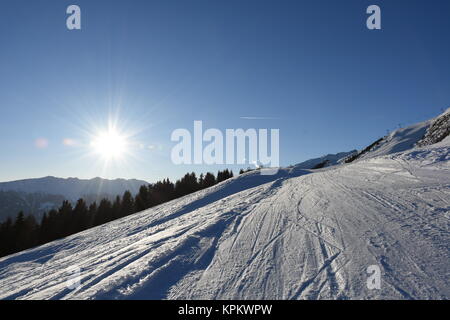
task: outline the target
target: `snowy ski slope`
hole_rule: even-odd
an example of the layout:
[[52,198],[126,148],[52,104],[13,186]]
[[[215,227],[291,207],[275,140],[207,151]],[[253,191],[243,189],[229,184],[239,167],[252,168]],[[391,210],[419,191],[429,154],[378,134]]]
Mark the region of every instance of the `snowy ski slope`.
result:
[[[450,299],[450,232],[450,137],[443,141],[430,146],[393,153],[397,147],[392,143],[386,151],[351,163],[317,170],[306,170],[295,167],[281,169],[276,176],[264,176],[255,171],[238,176],[213,187],[130,216],[45,245],[0,259],[0,299],[431,299]],[[369,290],[366,285],[367,269],[372,264],[381,268],[381,289]],[[80,286],[73,290],[66,285],[73,275],[67,268],[80,267]],[[407,132],[401,140],[410,139]]]

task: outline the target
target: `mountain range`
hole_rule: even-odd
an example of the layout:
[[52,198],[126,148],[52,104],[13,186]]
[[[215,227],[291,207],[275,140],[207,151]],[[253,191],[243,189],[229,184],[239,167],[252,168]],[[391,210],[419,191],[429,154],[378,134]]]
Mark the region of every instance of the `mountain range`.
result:
[[67,200],[74,202],[80,198],[84,199],[88,202],[94,201],[103,198],[113,199],[116,195],[121,195],[127,190],[134,194],[138,192],[140,186],[149,184],[146,181],[133,179],[119,179],[111,180],[99,178],[88,179],[68,178],[66,179],[49,176],[41,178],[20,180],[0,183],[0,222],[9,216],[14,218],[20,210],[27,214],[32,214],[39,218],[45,211],[60,206],[63,200]]

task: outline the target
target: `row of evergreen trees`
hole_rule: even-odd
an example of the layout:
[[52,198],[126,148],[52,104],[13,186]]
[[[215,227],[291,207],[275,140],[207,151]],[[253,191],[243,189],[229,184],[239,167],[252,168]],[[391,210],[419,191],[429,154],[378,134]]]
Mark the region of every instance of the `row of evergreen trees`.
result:
[[182,178],[173,183],[168,178],[154,184],[141,186],[138,195],[134,196],[127,190],[122,197],[117,196],[114,201],[103,199],[98,203],[94,202],[89,204],[83,199],[79,199],[74,206],[68,201],[64,201],[58,209],[51,210],[43,215],[39,224],[32,215],[25,216],[23,212],[19,213],[15,219],[8,218],[5,222],[0,224],[0,257],[14,253],[64,237],[152,207],[214,185],[232,177],[234,172],[227,170],[217,172],[217,176],[211,173],[202,174],[197,178],[196,173],[188,173]]

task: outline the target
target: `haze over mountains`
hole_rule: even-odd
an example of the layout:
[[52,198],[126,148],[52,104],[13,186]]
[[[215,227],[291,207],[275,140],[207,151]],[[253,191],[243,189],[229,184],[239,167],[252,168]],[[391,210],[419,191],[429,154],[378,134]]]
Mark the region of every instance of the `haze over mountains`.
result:
[[68,200],[73,202],[80,198],[84,198],[88,202],[97,200],[101,198],[107,198],[112,199],[117,195],[121,195],[128,189],[133,195],[138,192],[140,186],[149,184],[146,181],[133,179],[119,179],[111,180],[99,178],[88,179],[68,178],[66,179],[49,176],[41,178],[20,180],[0,183],[0,222],[9,216],[13,218],[18,212],[22,210],[27,214],[32,214],[39,218],[45,211],[60,206],[63,200]]
[[31,193],[44,193],[61,195],[70,200],[75,200],[86,195],[97,194],[106,194],[114,196],[128,190],[133,193],[136,193],[141,185],[149,183],[145,181],[133,179],[119,179],[111,180],[99,178],[99,177],[87,180],[88,179],[68,178],[66,179],[49,176],[41,178],[20,180],[0,183],[0,190],[4,191],[9,190]]
[[[448,272],[450,265],[450,137],[448,133],[450,124],[448,112],[434,119],[398,130],[334,165],[314,170],[293,166],[280,169],[275,176],[262,175],[256,170],[239,175],[214,186],[135,214],[23,252],[0,258],[0,299],[450,299]],[[368,266],[378,266],[381,271],[381,288],[373,290],[367,287]],[[69,267],[77,267],[80,272],[80,287],[68,288],[67,283],[73,276]]]
[[132,193],[136,193],[141,185],[148,184],[146,181],[133,179],[119,179],[111,180],[99,178],[88,179],[68,178],[67,179],[48,176],[43,178],[19,180],[7,182],[0,182],[0,191],[16,191],[30,193],[44,193],[62,195],[68,200],[74,201],[84,196],[89,195],[103,194],[115,196],[128,190]]

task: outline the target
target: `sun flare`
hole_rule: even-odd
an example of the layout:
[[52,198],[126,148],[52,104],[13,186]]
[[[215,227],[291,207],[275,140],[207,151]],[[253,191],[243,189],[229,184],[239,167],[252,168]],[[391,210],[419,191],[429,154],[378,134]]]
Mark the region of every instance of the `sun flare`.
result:
[[127,144],[126,137],[113,129],[109,129],[108,131],[99,133],[96,137],[92,140],[91,145],[95,153],[107,160],[121,158],[125,153]]

